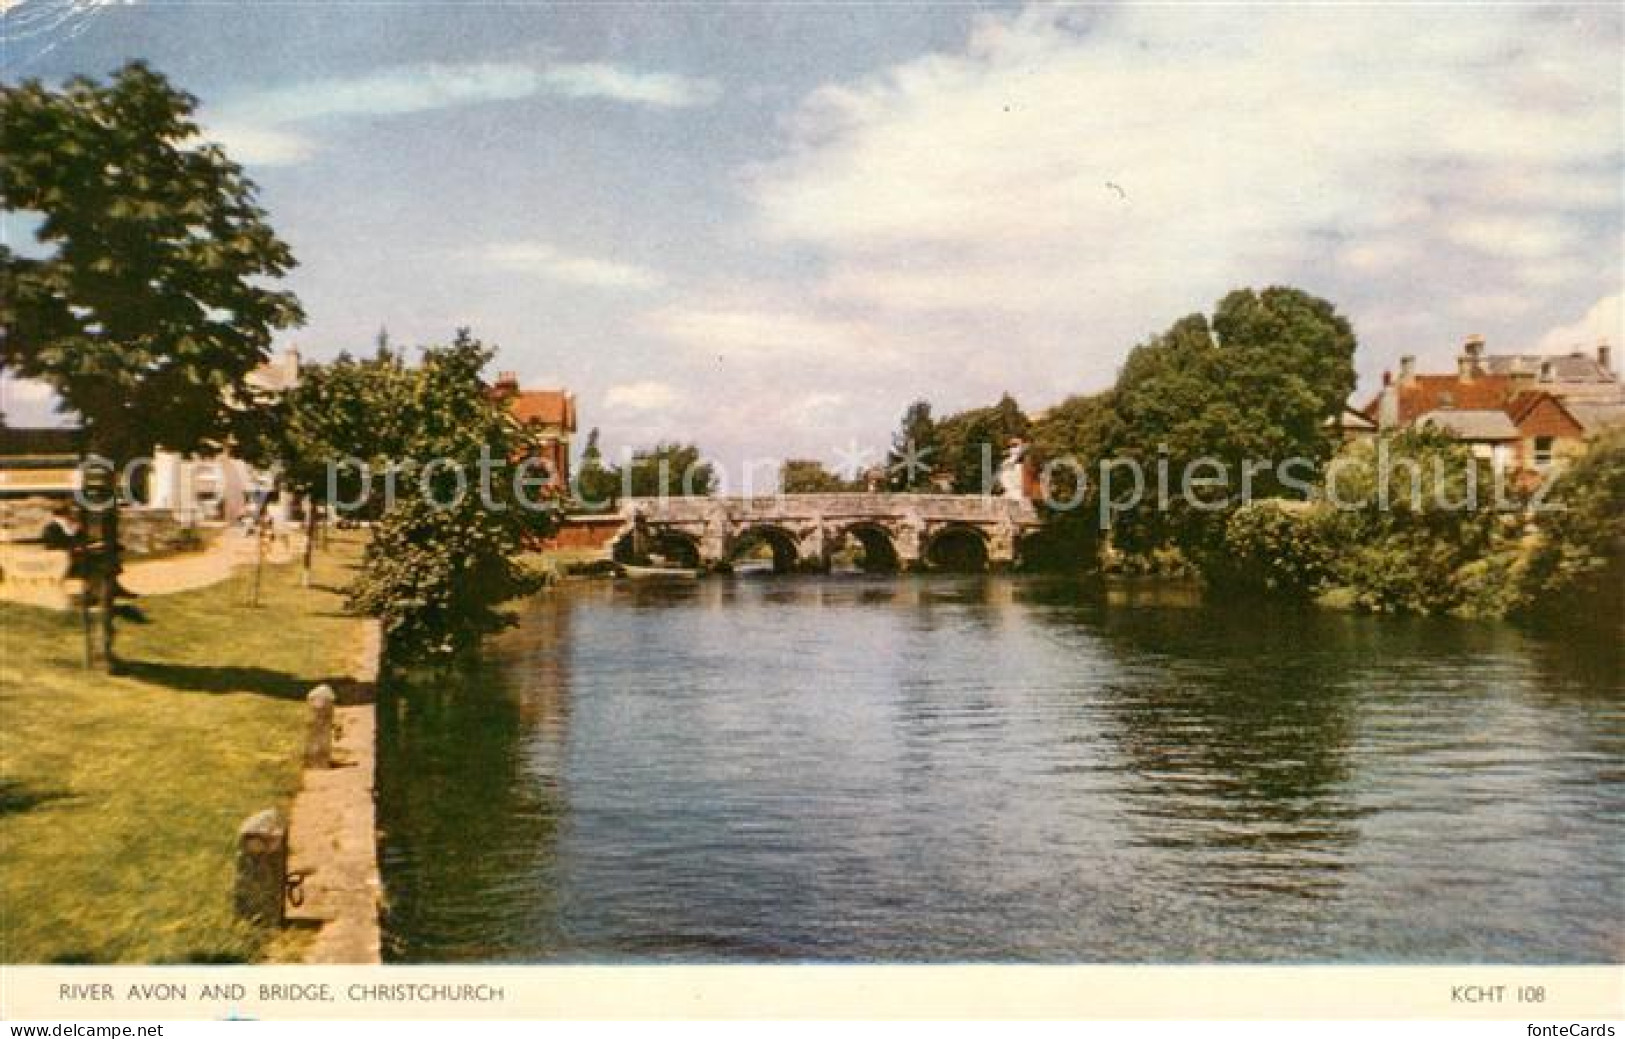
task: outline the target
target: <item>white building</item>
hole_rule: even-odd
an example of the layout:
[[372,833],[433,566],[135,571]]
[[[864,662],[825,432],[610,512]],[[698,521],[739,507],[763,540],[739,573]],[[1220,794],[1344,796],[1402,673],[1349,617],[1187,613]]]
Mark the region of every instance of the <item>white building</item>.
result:
[[[216,522],[233,523],[257,510],[260,499],[274,490],[271,474],[254,468],[224,450],[209,458],[161,450],[155,452],[148,483],[147,508],[172,512],[181,523]],[[283,393],[299,384],[301,360],[297,348],[289,348],[247,376],[249,384],[264,392]],[[288,522],[290,503],[286,497],[270,506],[270,516],[278,524]]]

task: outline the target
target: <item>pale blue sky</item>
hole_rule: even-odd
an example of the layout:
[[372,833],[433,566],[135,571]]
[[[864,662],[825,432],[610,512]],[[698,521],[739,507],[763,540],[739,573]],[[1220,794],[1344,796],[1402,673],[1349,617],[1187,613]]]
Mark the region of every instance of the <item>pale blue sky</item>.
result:
[[[722,456],[836,453],[854,441],[881,446],[905,404],[921,395],[951,409],[1013,393],[1031,410],[1108,383],[1130,345],[1240,284],[1294,283],[1335,300],[1356,322],[1365,384],[1407,352],[1444,365],[1468,332],[1485,333],[1493,350],[1620,341],[1622,136],[1619,8],[1048,8],[955,4],[650,5],[209,3],[61,4],[30,0],[7,11],[6,77],[62,78],[144,58],[202,99],[206,126],[251,170],[275,224],[302,262],[293,279],[310,322],[288,338],[313,358],[367,348],[381,324],[404,344],[443,338],[463,323],[502,348],[500,367],[578,391],[583,423],[602,427],[608,446],[681,435]],[[22,422],[41,402],[14,388],[6,410]]]

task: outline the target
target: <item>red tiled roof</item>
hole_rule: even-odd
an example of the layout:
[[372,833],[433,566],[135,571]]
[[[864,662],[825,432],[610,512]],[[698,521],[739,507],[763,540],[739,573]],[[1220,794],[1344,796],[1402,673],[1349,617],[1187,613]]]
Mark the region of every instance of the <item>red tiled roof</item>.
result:
[[513,395],[509,402],[509,410],[517,419],[527,424],[535,423],[559,428],[572,433],[576,427],[574,398],[563,390],[526,390]]
[[[1450,408],[1469,410],[1499,410],[1506,404],[1516,384],[1511,377],[1499,375],[1480,375],[1465,381],[1457,374],[1443,375],[1418,375],[1399,384],[1399,407],[1398,422],[1404,426],[1419,416],[1436,410]],[[1366,416],[1377,416],[1380,394],[1363,409]]]

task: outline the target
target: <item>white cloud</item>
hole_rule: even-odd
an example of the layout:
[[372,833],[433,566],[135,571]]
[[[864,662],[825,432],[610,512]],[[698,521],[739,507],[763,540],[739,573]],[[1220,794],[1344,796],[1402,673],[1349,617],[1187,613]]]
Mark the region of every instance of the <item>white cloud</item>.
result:
[[680,398],[676,390],[668,384],[658,381],[647,380],[614,385],[605,392],[604,405],[608,410],[650,411],[667,409],[676,404]]
[[391,68],[359,76],[322,78],[258,90],[232,99],[205,114],[206,135],[223,142],[235,159],[269,165],[285,165],[305,161],[317,149],[310,134],[291,131],[288,126],[331,117],[401,115],[475,104],[517,100],[545,94],[671,108],[707,105],[719,98],[722,90],[714,81],[667,73],[646,72],[602,63],[555,63],[547,66],[492,62],[461,65],[429,64]]
[[290,130],[225,121],[210,122],[203,136],[221,145],[232,160],[241,163],[269,166],[293,165],[306,161],[316,150],[316,145],[309,137]]
[[814,93],[788,123],[784,154],[746,172],[756,229],[765,241],[815,251],[821,267],[791,328],[839,314],[881,342],[930,342],[919,392],[937,384],[988,397],[1009,386],[1036,397],[1103,384],[1132,343],[1238,285],[1290,282],[1352,308],[1357,328],[1403,328],[1410,310],[1457,320],[1453,299],[1469,294],[1504,318],[1548,312],[1554,301],[1618,272],[1619,256],[1596,241],[1620,216],[1617,173],[1622,156],[1618,10],[1330,7],[1198,8],[1186,7],[1041,8],[983,19],[962,52],[927,55],[856,83],[830,85]]
[[568,97],[599,98],[664,107],[686,107],[707,105],[715,102],[721,95],[720,86],[713,81],[666,73],[640,72],[602,63],[560,64],[549,66],[542,77],[551,90]]
[[744,303],[734,305],[697,301],[687,304],[664,308],[644,317],[642,324],[645,330],[683,344],[697,355],[727,361],[785,360],[809,362],[813,359],[862,359],[871,364],[884,362],[892,357],[895,343],[863,322],[830,315],[820,315],[791,303]]
[[1538,349],[1543,352],[1565,352],[1575,349],[1590,350],[1604,340],[1613,346],[1617,354],[1625,343],[1625,310],[1622,306],[1622,294],[1616,293],[1598,300],[1575,322],[1552,329],[1541,338]]
[[660,287],[662,278],[655,272],[633,264],[567,253],[545,242],[510,242],[490,244],[476,253],[477,261],[506,272],[538,276],[569,284],[599,288],[643,290]]
[[432,64],[386,70],[361,76],[318,79],[259,91],[234,101],[225,110],[253,118],[257,123],[274,125],[332,116],[405,114],[478,103],[517,99],[536,93],[542,83],[538,71],[525,65],[488,63],[458,66]]
[[1548,216],[1535,218],[1492,214],[1480,214],[1459,221],[1446,227],[1447,238],[1490,255],[1537,260],[1573,253],[1577,232],[1560,218]]

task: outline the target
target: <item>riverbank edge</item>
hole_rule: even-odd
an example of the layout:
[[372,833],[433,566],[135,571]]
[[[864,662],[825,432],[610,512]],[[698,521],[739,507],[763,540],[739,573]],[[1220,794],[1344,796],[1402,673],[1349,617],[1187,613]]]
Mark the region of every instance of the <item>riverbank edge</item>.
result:
[[339,703],[334,712],[333,766],[325,769],[305,768],[289,814],[289,871],[301,877],[299,903],[288,912],[289,925],[314,931],[300,958],[305,964],[381,964],[384,895],[379,862],[375,796],[377,759],[376,688],[380,672],[383,640],[380,622],[369,618],[361,624],[361,639],[350,683],[338,690]]

